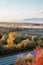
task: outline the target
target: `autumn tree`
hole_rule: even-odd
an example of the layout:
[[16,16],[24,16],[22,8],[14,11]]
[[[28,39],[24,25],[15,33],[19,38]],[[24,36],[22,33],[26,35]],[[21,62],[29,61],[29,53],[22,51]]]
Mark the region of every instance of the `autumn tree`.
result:
[[37,36],[32,36],[32,41],[34,41],[36,37]]
[[0,39],[3,40],[7,40],[8,36],[7,34],[3,34],[2,38]]
[[7,41],[8,45],[8,47],[10,47],[14,46],[14,42],[17,36],[18,38],[20,35],[21,34],[14,32],[10,32],[12,33],[9,33]]

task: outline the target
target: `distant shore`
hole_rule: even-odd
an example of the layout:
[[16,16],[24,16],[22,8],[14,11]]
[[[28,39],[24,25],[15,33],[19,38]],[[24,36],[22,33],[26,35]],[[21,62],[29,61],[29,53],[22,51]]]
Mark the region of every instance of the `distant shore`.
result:
[[7,27],[18,28],[43,28],[43,24],[37,23],[20,23],[8,22],[0,22],[0,27]]

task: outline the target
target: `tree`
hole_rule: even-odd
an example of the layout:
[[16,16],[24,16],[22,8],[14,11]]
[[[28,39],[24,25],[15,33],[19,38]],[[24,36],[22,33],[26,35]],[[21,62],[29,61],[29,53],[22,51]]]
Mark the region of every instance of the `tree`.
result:
[[4,48],[3,47],[2,41],[0,39],[0,53],[2,53]]
[[38,46],[39,44],[42,48],[43,46],[43,40],[38,40],[37,43],[38,41]]
[[36,36],[32,36],[32,40],[33,42],[36,38]]
[[9,47],[14,46],[14,42],[17,36],[18,37],[21,35],[15,32],[12,32],[10,33],[9,33],[8,37],[9,36],[7,40],[8,46]]
[[0,40],[2,38],[2,34],[0,32]]
[[0,39],[3,40],[7,40],[8,36],[7,34],[3,34],[2,38]]

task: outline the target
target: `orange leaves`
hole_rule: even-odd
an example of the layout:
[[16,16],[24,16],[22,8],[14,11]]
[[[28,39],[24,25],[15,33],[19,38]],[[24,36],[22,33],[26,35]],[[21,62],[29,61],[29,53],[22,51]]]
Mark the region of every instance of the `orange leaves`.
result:
[[39,50],[41,51],[36,55],[35,60],[36,61],[31,62],[31,65],[43,65],[43,50]]
[[14,65],[27,65],[27,63],[26,63],[24,58],[22,58],[18,60],[17,61]]
[[36,60],[41,61],[39,60],[43,60],[43,50],[42,50],[37,54],[36,59]]
[[40,52],[41,48],[40,46],[36,46],[33,50],[38,54]]
[[[40,48],[40,46],[36,46],[36,48],[34,48],[34,50],[37,54],[35,57],[30,54],[28,54],[27,57],[26,55],[24,60],[20,59],[15,65],[17,64],[18,65],[43,65],[43,49]],[[29,60],[29,59],[32,59],[31,63]],[[28,59],[28,61],[24,61],[27,59]],[[34,58],[35,59],[33,59],[33,58]]]
[[31,43],[32,42],[28,39],[26,39],[24,40],[19,43],[18,42],[18,47],[23,47],[21,46],[25,47],[27,47],[25,46]]
[[37,64],[35,65],[43,65],[43,48],[42,51],[40,46],[36,46],[36,48],[34,50],[37,54],[35,58],[35,60]]

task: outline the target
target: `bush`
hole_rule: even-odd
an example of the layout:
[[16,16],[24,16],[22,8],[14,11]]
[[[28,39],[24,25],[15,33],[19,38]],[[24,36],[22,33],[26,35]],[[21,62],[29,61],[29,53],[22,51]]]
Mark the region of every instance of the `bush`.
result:
[[14,44],[17,44],[23,41],[24,40],[26,40],[26,37],[24,37],[20,36],[22,37],[17,37],[14,42],[16,43]]
[[38,40],[37,43],[38,41],[38,46],[39,44],[42,48],[43,46],[43,40]]
[[0,32],[0,40],[2,38],[2,34]]

